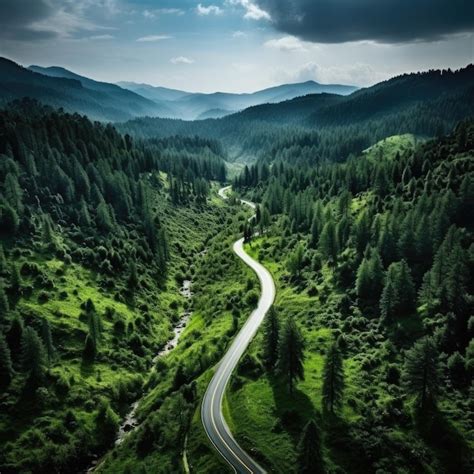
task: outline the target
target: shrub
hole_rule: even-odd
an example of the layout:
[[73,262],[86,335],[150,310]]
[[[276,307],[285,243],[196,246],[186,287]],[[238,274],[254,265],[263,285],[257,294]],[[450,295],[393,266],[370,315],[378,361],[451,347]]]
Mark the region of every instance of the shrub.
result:
[[259,296],[257,292],[253,290],[248,293],[247,292],[246,300],[246,304],[249,306],[255,306],[258,302]]
[[38,294],[38,298],[37,298],[39,303],[42,304],[47,303],[45,302],[49,301],[49,295],[47,292],[43,291],[42,291]]

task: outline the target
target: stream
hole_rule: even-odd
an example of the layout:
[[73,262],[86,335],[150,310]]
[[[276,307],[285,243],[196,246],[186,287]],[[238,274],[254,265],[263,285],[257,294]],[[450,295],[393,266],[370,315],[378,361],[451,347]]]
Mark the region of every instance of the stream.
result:
[[[166,355],[177,346],[179,339],[185,328],[192,314],[190,310],[186,310],[181,316],[173,329],[173,336],[153,358],[153,364],[150,370],[150,374],[154,370],[155,362],[161,357]],[[139,426],[139,422],[136,415],[141,399],[139,399],[132,404],[129,411],[125,416],[119,427],[115,441],[115,446],[120,445],[124,440],[128,434]],[[182,296],[188,299],[192,297],[191,286],[191,280],[184,280],[182,286],[179,291]],[[91,466],[87,469],[86,473],[92,473],[100,462],[100,459],[96,459],[92,461]]]

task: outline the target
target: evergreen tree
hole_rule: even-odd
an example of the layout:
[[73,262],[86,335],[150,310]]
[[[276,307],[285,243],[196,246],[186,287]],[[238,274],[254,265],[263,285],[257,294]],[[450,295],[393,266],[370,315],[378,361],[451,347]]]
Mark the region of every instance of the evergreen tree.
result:
[[326,356],[323,372],[323,386],[322,390],[323,398],[323,405],[325,409],[333,413],[335,408],[339,408],[342,404],[343,393],[345,384],[344,381],[343,360],[336,341],[331,346]]
[[10,274],[10,287],[11,291],[15,294],[19,293],[21,289],[22,282],[19,270],[17,265],[13,263],[11,267]]
[[279,337],[279,323],[277,314],[274,308],[271,307],[265,318],[263,333],[263,361],[267,370],[272,370],[275,366],[278,359]]
[[18,356],[21,351],[21,345],[23,334],[23,321],[19,317],[15,317],[12,321],[9,329],[6,336],[7,342],[11,352],[14,362],[18,361]]
[[133,289],[134,291],[137,287],[139,282],[138,277],[136,265],[135,261],[132,261],[130,265],[129,276],[127,281],[129,288]]
[[47,319],[43,319],[42,323],[41,334],[42,341],[45,349],[46,359],[47,357],[48,366],[50,366],[53,361],[55,357],[55,349],[53,343],[51,331],[49,323]]
[[21,357],[22,367],[25,372],[27,372],[29,381],[34,385],[40,384],[43,381],[45,372],[46,362],[45,348],[37,332],[32,327],[28,327],[23,330],[21,349]]
[[111,447],[114,443],[115,437],[119,427],[119,419],[116,413],[112,409],[107,401],[102,400],[99,407],[96,417],[97,435],[100,446],[103,448]]
[[10,352],[10,350],[4,337],[0,332],[0,391],[6,388],[9,386],[13,376],[13,370]]
[[282,328],[279,347],[279,356],[277,365],[279,373],[285,378],[288,384],[290,393],[292,393],[295,381],[298,380],[304,380],[304,368],[303,364],[304,360],[304,343],[303,336],[292,318],[288,318]]
[[412,348],[405,353],[405,363],[403,375],[403,381],[408,393],[415,396],[421,410],[425,410],[429,404],[435,403],[439,390],[439,374],[438,349],[432,337],[426,336],[416,342]]
[[336,261],[338,251],[337,244],[336,228],[332,220],[329,220],[324,226],[320,236],[318,247],[322,255],[327,259],[332,261]]
[[298,472],[302,474],[324,474],[325,472],[324,463],[321,450],[321,440],[320,431],[314,420],[310,420],[305,426],[298,445]]
[[289,256],[287,264],[288,270],[292,277],[298,277],[300,274],[302,268],[304,256],[304,250],[303,246],[300,242],[296,247],[294,251]]
[[0,324],[4,323],[6,320],[6,316],[9,311],[9,302],[2,283],[0,281]]
[[17,176],[12,173],[8,173],[5,179],[4,188],[4,194],[7,201],[12,207],[18,215],[21,215],[23,211],[22,192],[18,180]]

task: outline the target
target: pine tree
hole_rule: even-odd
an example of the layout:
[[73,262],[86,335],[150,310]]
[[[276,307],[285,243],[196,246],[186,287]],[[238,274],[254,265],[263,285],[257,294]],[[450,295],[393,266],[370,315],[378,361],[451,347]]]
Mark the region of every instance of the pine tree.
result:
[[335,226],[332,220],[329,220],[324,226],[320,236],[318,247],[322,255],[327,259],[332,261],[336,261],[338,251],[337,244],[337,239]]
[[8,173],[5,179],[4,188],[4,194],[7,201],[18,214],[21,215],[23,211],[22,197],[22,193],[21,189],[19,185],[17,176],[12,173]]
[[281,334],[279,348],[279,356],[277,365],[279,373],[285,378],[288,383],[290,393],[292,393],[295,381],[298,380],[304,380],[304,368],[303,364],[304,360],[304,343],[303,336],[292,318],[288,318],[283,327]]
[[9,329],[6,336],[7,342],[11,352],[14,362],[18,361],[18,356],[21,351],[21,343],[23,335],[23,321],[19,317],[15,317],[12,321]]
[[299,277],[303,264],[304,254],[304,250],[303,246],[300,242],[296,247],[294,251],[290,255],[287,264],[288,270],[292,277]]
[[263,361],[267,370],[272,370],[276,365],[278,358],[279,336],[279,323],[277,314],[273,307],[271,307],[265,319],[263,331]]
[[28,373],[28,380],[34,385],[40,384],[43,380],[45,372],[46,361],[45,350],[44,346],[37,332],[32,327],[26,327],[23,332],[21,347],[21,361],[23,370]]
[[369,266],[369,261],[364,257],[357,271],[356,284],[356,289],[358,297],[362,299],[369,299],[371,296],[372,284]]
[[53,343],[51,331],[49,323],[47,319],[43,319],[42,323],[41,336],[43,344],[45,348],[45,352],[47,361],[49,367],[53,361],[55,357],[55,349]]
[[20,291],[22,282],[19,270],[17,265],[13,263],[11,267],[10,274],[10,287],[11,291],[15,294],[18,294]]
[[345,384],[344,381],[343,360],[336,341],[331,346],[326,356],[323,372],[323,386],[322,390],[323,398],[323,405],[325,409],[333,413],[335,408],[339,408],[342,404],[343,393]]
[[426,336],[416,342],[412,348],[406,352],[404,370],[402,377],[405,386],[408,393],[415,396],[421,410],[425,410],[429,404],[435,404],[439,389],[439,374],[438,349],[432,337]]
[[4,251],[3,245],[0,242],[0,275],[2,276],[6,275],[6,274],[8,270],[7,263]]
[[9,311],[9,302],[2,283],[0,281],[0,324],[4,323],[6,320],[6,316]]
[[310,420],[305,426],[298,445],[298,473],[305,474],[324,474],[325,472],[324,463],[321,451],[321,440],[320,431],[314,420]]
[[10,352],[10,350],[4,337],[0,332],[0,390],[7,388],[10,384],[13,374],[13,370]]
[[107,401],[102,400],[99,407],[96,417],[97,435],[99,443],[102,448],[106,448],[112,446],[119,427],[119,419],[116,413],[112,409]]

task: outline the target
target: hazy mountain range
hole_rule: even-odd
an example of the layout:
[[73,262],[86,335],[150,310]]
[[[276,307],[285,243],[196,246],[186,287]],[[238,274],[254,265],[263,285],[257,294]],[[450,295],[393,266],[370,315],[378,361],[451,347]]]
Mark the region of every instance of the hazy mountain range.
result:
[[61,67],[49,67],[31,66],[27,69],[8,59],[0,58],[0,99],[3,103],[26,96],[37,99],[46,104],[87,115],[92,119],[104,121],[121,121],[144,116],[191,120],[222,117],[259,104],[280,102],[309,94],[329,93],[345,95],[354,92],[357,88],[353,86],[335,85],[325,85],[312,81],[295,84],[286,84],[251,93],[238,94],[217,92],[209,94],[195,93],[148,85],[125,82],[114,84],[97,81],[77,74]]

